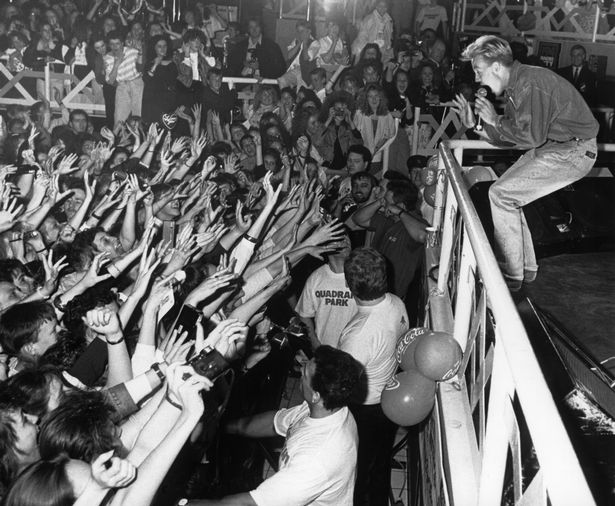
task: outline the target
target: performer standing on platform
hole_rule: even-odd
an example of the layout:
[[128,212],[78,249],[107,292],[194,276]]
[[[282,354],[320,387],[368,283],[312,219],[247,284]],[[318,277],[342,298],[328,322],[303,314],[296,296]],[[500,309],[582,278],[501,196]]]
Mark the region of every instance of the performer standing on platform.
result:
[[597,153],[596,138],[599,126],[586,102],[570,82],[548,69],[525,65],[513,60],[512,51],[507,41],[495,36],[481,36],[463,52],[464,59],[471,60],[477,83],[490,87],[496,96],[505,94],[505,113],[499,116],[489,99],[478,96],[475,100],[475,113],[471,108],[469,102],[459,93],[455,101],[464,125],[477,131],[479,135],[495,145],[506,145],[528,150],[490,187],[489,194],[497,248],[502,271],[511,291],[518,291],[524,282],[528,283],[535,279],[538,268],[531,237],[522,207],[587,175],[595,162]]

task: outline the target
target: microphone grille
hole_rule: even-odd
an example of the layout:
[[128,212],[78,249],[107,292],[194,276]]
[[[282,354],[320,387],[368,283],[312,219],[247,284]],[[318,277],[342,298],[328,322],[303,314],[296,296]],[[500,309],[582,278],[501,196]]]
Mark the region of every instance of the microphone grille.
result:
[[487,89],[483,87],[479,87],[476,93],[477,96],[480,97],[484,98],[486,97],[488,93]]

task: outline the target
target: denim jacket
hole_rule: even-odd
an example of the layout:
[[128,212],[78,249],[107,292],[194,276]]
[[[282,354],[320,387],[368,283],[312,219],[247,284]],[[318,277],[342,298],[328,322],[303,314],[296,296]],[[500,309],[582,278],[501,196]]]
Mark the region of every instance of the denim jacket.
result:
[[485,132],[494,144],[511,144],[520,148],[538,148],[548,141],[565,142],[574,139],[591,139],[597,136],[599,125],[585,101],[572,84],[554,72],[547,69],[523,64],[515,61],[511,67],[509,84],[505,91],[506,102],[504,114],[498,117],[495,125],[485,125]]

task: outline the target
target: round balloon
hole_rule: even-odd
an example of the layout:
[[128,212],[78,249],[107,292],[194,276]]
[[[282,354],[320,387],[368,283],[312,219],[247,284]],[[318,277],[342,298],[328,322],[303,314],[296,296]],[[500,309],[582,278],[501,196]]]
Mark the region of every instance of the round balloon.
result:
[[395,375],[387,384],[381,395],[381,403],[384,414],[392,421],[401,426],[410,426],[421,422],[428,416],[434,406],[435,400],[436,383],[415,370],[408,370]]
[[480,182],[491,181],[497,178],[497,177],[491,168],[483,166],[474,166],[469,169],[463,172],[462,175],[468,189]]
[[436,192],[437,186],[433,185],[431,186],[425,186],[423,193],[423,198],[426,204],[432,207],[435,207]]
[[415,363],[418,370],[426,377],[435,381],[444,381],[449,379],[454,376],[460,365],[462,358],[462,351],[460,346],[456,340],[449,334],[444,332],[431,332],[429,335],[422,339],[417,344],[414,355]]
[[395,357],[402,370],[415,369],[416,367],[414,356],[415,349],[418,342],[419,338],[429,332],[429,329],[422,327],[417,327],[411,329],[401,336],[397,344]]

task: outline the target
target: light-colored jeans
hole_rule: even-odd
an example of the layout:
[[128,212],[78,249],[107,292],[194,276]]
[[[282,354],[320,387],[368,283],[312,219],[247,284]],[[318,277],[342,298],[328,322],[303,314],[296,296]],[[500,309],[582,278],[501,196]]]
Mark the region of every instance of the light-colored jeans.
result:
[[115,100],[115,111],[114,118],[115,122],[124,121],[132,114],[134,116],[141,116],[141,108],[144,84],[142,78],[140,77],[130,81],[117,82]]
[[564,187],[580,179],[589,173],[595,162],[597,154],[596,139],[582,141],[577,139],[562,143],[549,141],[542,147],[528,151],[517,160],[489,189],[489,195],[494,228],[494,235],[501,268],[505,277],[514,280],[524,280],[524,271],[534,271],[538,269],[531,236],[522,207],[538,199]]

